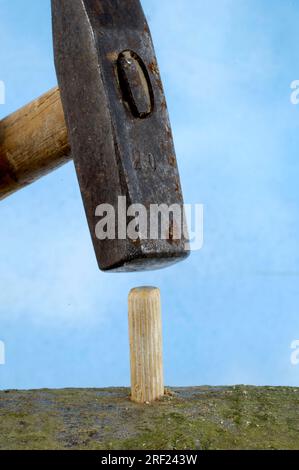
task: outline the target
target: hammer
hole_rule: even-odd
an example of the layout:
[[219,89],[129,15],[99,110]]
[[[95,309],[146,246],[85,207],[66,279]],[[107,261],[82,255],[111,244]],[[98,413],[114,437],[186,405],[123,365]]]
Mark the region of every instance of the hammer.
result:
[[55,62],[59,87],[51,91],[0,122],[0,200],[62,165],[73,158],[95,252],[100,269],[104,271],[125,272],[164,268],[189,256],[186,230],[178,230],[178,225],[183,225],[184,215],[181,219],[169,212],[169,226],[166,234],[159,230],[159,236],[145,237],[140,234],[140,226],[136,225],[137,237],[118,236],[123,231],[117,218],[114,238],[98,236],[96,230],[99,214],[98,207],[110,207],[120,211],[119,201],[123,201],[122,211],[126,216],[129,207],[144,207],[148,212],[151,207],[179,207],[183,215],[183,199],[172,135],[164,93],[150,32],[139,0],[52,0],[53,37]]

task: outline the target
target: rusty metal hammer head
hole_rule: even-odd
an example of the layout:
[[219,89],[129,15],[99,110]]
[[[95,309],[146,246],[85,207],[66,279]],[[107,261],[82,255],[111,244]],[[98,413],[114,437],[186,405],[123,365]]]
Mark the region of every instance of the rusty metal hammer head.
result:
[[[179,261],[187,256],[185,231],[181,230],[183,217],[179,218],[178,211],[170,211],[169,224],[166,234],[161,222],[158,236],[153,236],[148,223],[146,236],[141,228],[140,216],[141,206],[150,213],[150,209],[162,205],[183,208],[183,201],[172,135],[164,93],[149,29],[139,0],[52,0],[52,7],[55,62],[71,147],[89,225],[99,265],[103,271],[133,271],[160,268]],[[109,206],[121,212],[115,219],[115,236],[100,237],[96,229],[100,216],[107,217]],[[133,204],[139,213],[136,226],[136,237],[129,237],[124,228],[124,216]],[[154,220],[151,213],[147,221]]]

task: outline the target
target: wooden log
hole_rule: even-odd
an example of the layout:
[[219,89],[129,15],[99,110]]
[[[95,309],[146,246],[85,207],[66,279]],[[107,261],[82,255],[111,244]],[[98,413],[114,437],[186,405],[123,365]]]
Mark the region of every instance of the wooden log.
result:
[[133,402],[141,403],[152,402],[164,396],[163,364],[162,345],[162,331],[160,289],[149,287],[141,287],[132,290],[129,295],[129,326],[130,346],[131,368],[131,398]]
[[0,201],[14,192],[30,184],[36,180],[62,165],[71,159],[71,155],[62,105],[58,88],[54,88],[36,100],[0,121]]

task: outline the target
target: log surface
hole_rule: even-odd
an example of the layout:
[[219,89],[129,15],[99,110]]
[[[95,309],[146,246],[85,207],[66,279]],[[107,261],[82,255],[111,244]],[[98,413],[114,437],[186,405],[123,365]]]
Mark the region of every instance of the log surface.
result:
[[0,449],[100,449],[109,450],[142,449],[146,450],[197,449],[299,449],[299,389],[282,387],[238,387],[224,387],[174,388],[172,394],[150,405],[141,405],[130,402],[130,389],[81,389],[21,391],[0,392]]
[[39,98],[0,121],[0,200],[19,190],[59,167],[71,159],[70,148],[59,89],[55,88]]

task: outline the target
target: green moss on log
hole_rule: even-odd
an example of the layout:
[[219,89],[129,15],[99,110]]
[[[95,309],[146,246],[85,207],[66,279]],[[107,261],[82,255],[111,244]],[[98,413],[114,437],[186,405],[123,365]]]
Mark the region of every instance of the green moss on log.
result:
[[82,389],[15,391],[0,392],[0,449],[104,449],[108,450],[141,449],[151,450],[192,449],[299,449],[299,389],[282,387],[238,387],[206,387],[173,389],[173,394],[169,394],[162,400],[150,405],[137,405],[129,401],[129,389]]

